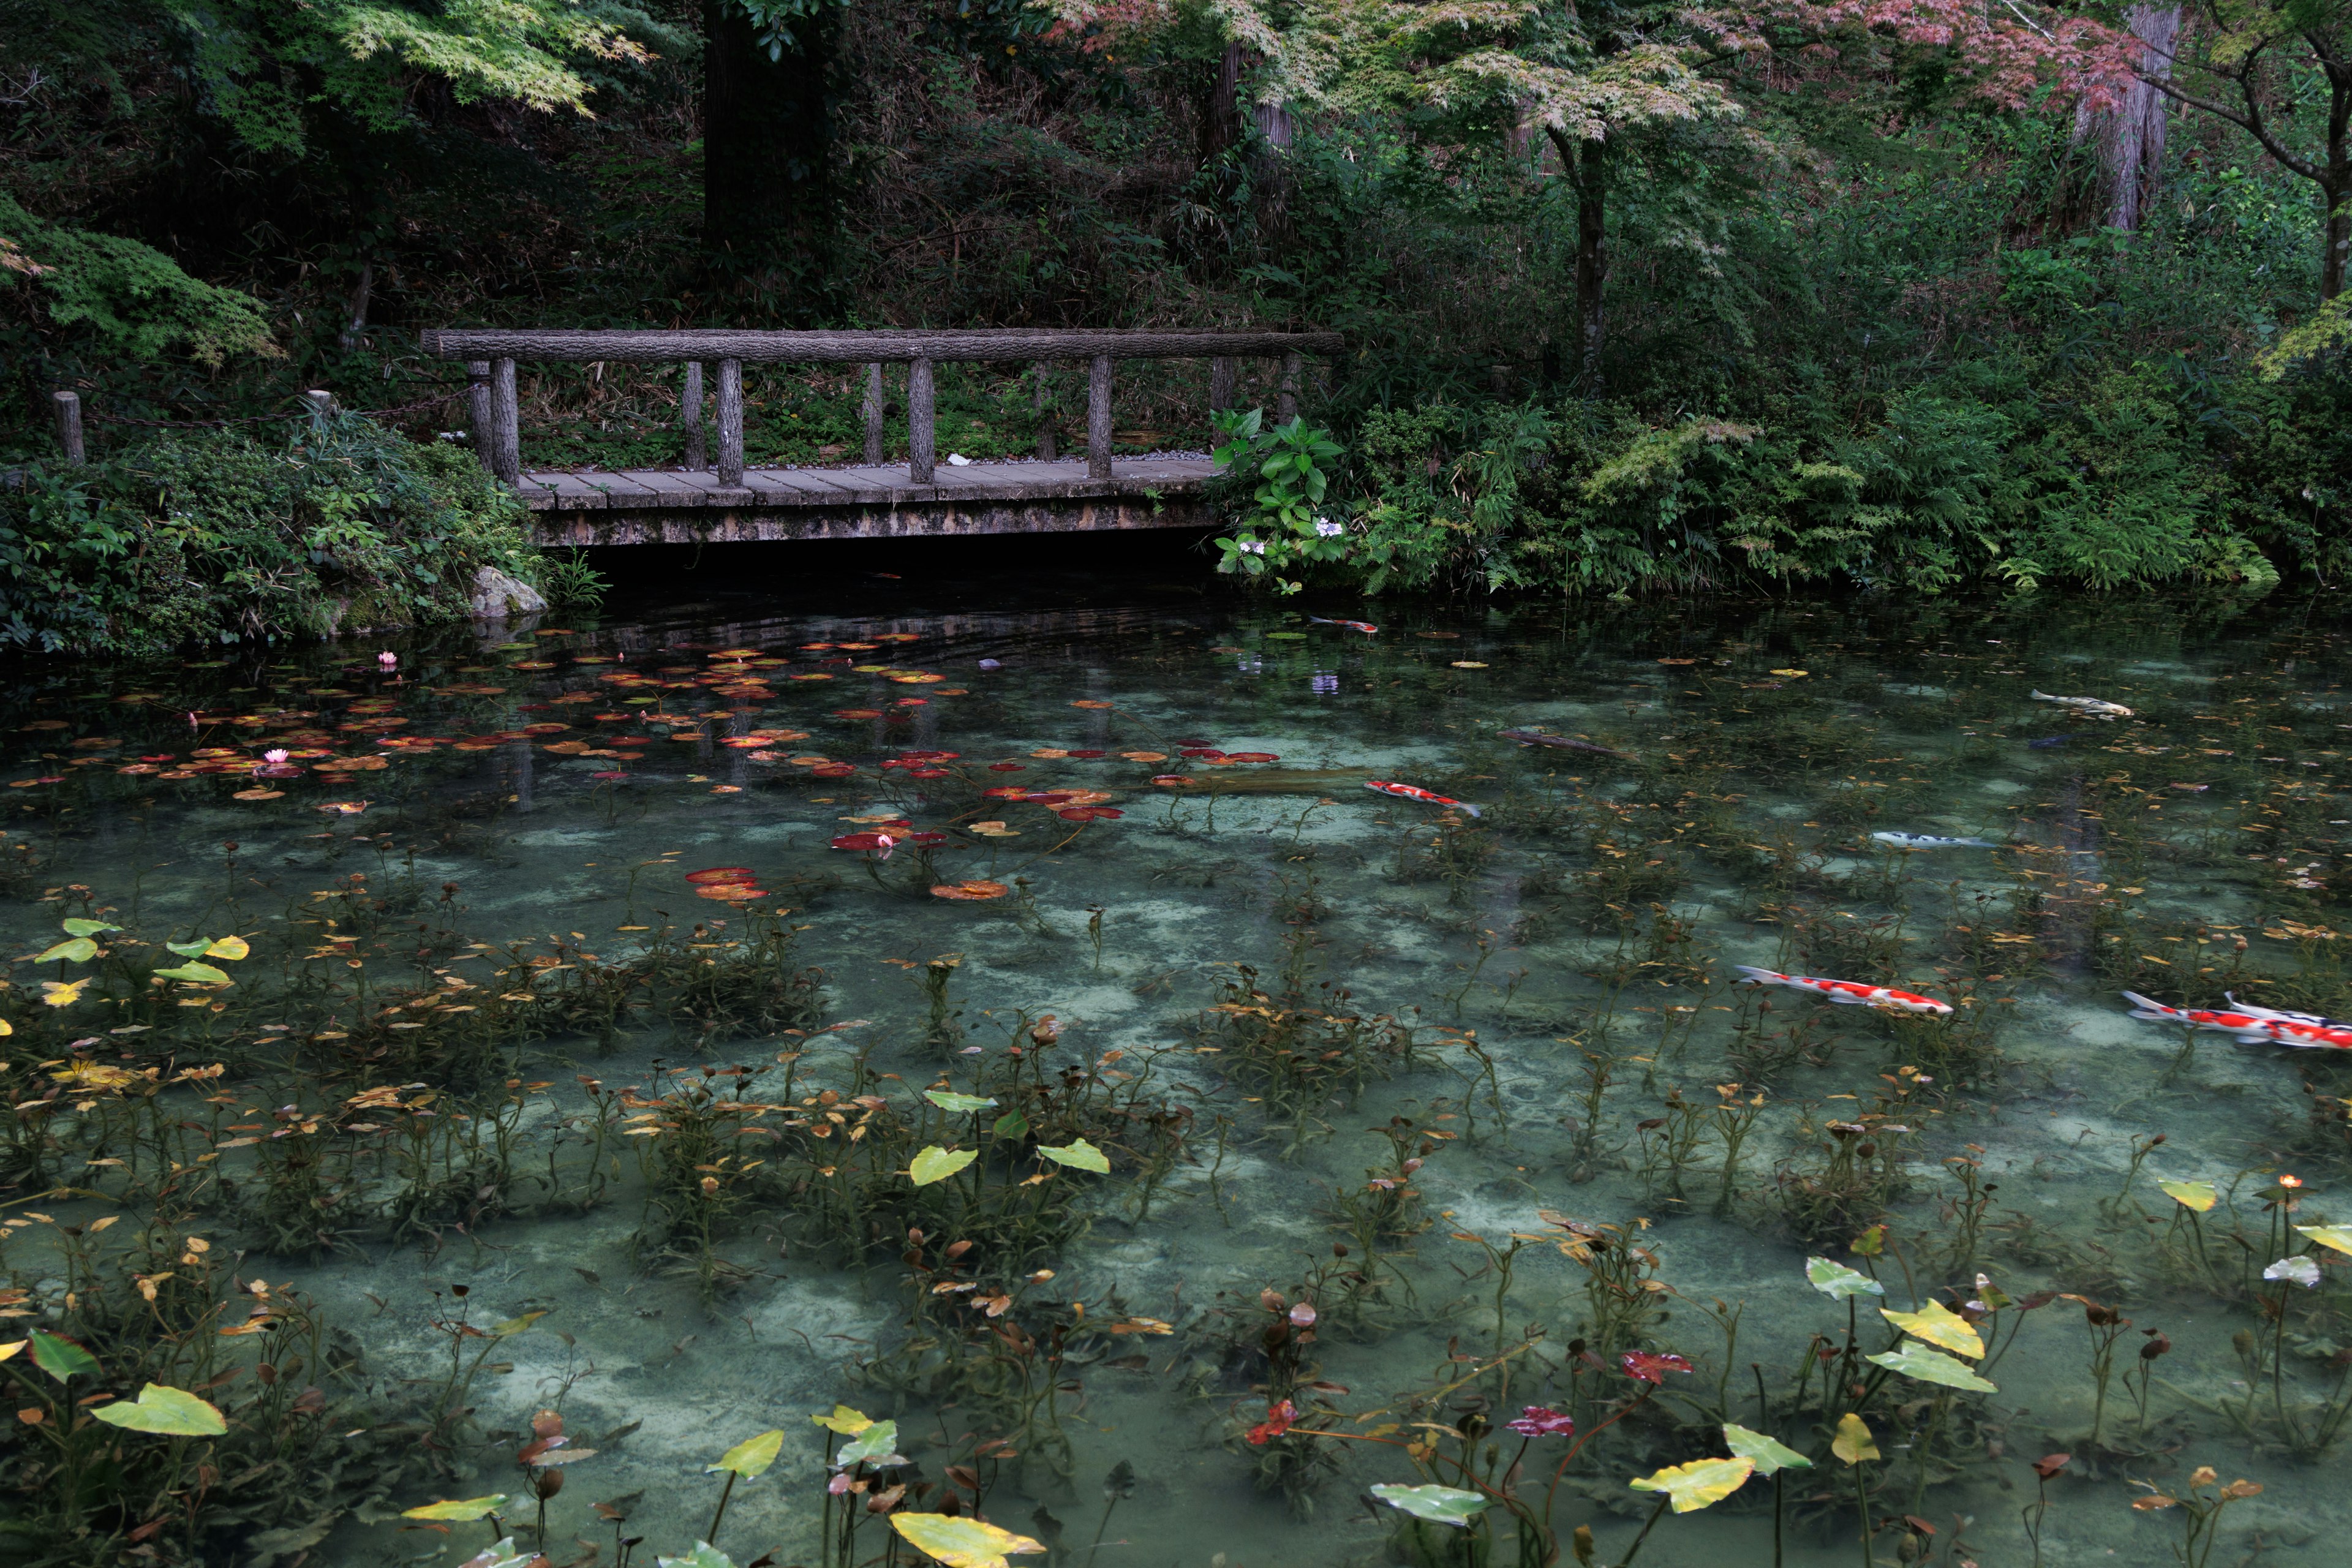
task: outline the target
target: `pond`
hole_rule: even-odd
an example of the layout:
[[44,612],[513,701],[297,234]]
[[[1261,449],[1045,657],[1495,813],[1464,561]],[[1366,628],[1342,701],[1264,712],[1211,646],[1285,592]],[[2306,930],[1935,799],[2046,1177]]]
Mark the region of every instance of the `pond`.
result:
[[2270,1015],[2347,1016],[2345,626],[2285,604],[1774,602],[1303,611],[1147,579],[660,596],[555,623],[131,667],[18,661],[5,721],[10,941],[5,1308],[36,1352],[11,1358],[22,1554],[38,1560],[457,1564],[504,1534],[563,1563],[682,1560],[707,1533],[734,1563],[920,1563],[909,1542],[977,1511],[1072,1568],[1416,1564],[1895,1563],[2340,1562],[2352,1230],[2352,1031]]

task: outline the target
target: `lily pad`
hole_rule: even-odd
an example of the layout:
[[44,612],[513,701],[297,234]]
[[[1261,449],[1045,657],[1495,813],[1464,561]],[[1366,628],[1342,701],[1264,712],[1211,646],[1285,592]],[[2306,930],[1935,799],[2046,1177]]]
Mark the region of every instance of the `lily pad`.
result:
[[1808,1259],[1806,1272],[1808,1279],[1816,1289],[1834,1300],[1842,1300],[1863,1295],[1884,1296],[1884,1286],[1864,1273],[1826,1258],[1815,1257]]
[[184,964],[168,969],[160,969],[153,972],[158,977],[192,983],[216,985],[226,985],[234,984],[232,977],[223,971],[210,964],[192,961]]
[[1062,1165],[1108,1174],[1111,1169],[1107,1154],[1081,1137],[1066,1146],[1057,1147],[1040,1146],[1037,1151],[1039,1154]]
[[463,1500],[446,1500],[404,1510],[401,1517],[419,1521],[461,1522],[472,1522],[499,1512],[505,1508],[509,1500],[507,1494],[490,1494],[483,1497]]
[[1673,1511],[1679,1514],[1704,1509],[1737,1491],[1755,1471],[1754,1462],[1746,1457],[1725,1458],[1705,1458],[1665,1468],[1630,1483],[1632,1489],[1665,1492],[1670,1497]]
[[1977,1373],[1962,1361],[1920,1344],[1906,1342],[1896,1350],[1865,1357],[1874,1363],[1917,1380],[1970,1392],[1998,1393],[1997,1386]]
[[835,1463],[845,1468],[859,1463],[888,1464],[904,1462],[896,1453],[896,1423],[893,1419],[874,1422],[835,1455]]
[[1867,1424],[1859,1414],[1849,1411],[1840,1419],[1832,1443],[1832,1453],[1849,1466],[1882,1458]]
[[1460,1527],[1491,1505],[1491,1500],[1476,1491],[1432,1484],[1416,1486],[1381,1483],[1369,1489],[1373,1497],[1418,1519]]
[[94,1356],[76,1342],[45,1331],[34,1330],[29,1336],[34,1361],[44,1372],[61,1384],[77,1375],[94,1375],[99,1370],[99,1363]]
[[37,955],[33,961],[37,963],[58,962],[85,963],[96,955],[98,950],[95,942],[88,936],[76,936],[54,945]]
[[2298,1226],[2296,1230],[2322,1246],[2344,1254],[2352,1254],[2352,1226]]
[[[682,1556],[664,1556],[656,1558],[656,1568],[737,1568],[730,1556],[706,1542],[698,1542],[693,1551]],[[544,1563],[545,1557],[535,1557],[532,1561]]]
[[1007,1556],[1045,1552],[1045,1544],[979,1520],[932,1513],[893,1513],[889,1522],[900,1536],[947,1568],[1008,1568]]
[[1726,1423],[1724,1428],[1726,1440],[1734,1456],[1750,1460],[1759,1475],[1769,1476],[1783,1468],[1811,1468],[1812,1461],[1769,1436],[1735,1424]]
[[77,918],[61,921],[61,928],[72,936],[84,937],[93,937],[103,932],[119,931],[123,929],[117,925],[85,919]]
[[716,1462],[706,1467],[706,1473],[730,1471],[746,1479],[754,1479],[770,1468],[780,1454],[784,1434],[781,1429],[772,1429],[734,1445]]
[[2167,1181],[2158,1183],[2159,1189],[2183,1206],[2198,1214],[2210,1212],[2218,1203],[2218,1192],[2211,1184]]
[[938,1108],[955,1113],[972,1113],[992,1107],[997,1102],[992,1099],[977,1097],[942,1089],[926,1089],[923,1097]]
[[862,1413],[845,1405],[837,1405],[830,1415],[816,1415],[810,1417],[813,1422],[838,1435],[854,1436],[874,1425],[872,1419]]
[[950,1177],[970,1165],[977,1156],[977,1151],[960,1151],[929,1145],[919,1152],[911,1162],[909,1174],[916,1186],[929,1185]]
[[1986,1350],[1977,1331],[1968,1321],[1938,1302],[1932,1301],[1916,1312],[1904,1312],[1882,1307],[1882,1317],[1911,1336],[1945,1351],[1977,1361],[1982,1358]]
[[219,1436],[227,1431],[226,1421],[218,1408],[187,1391],[150,1383],[144,1385],[135,1402],[119,1401],[90,1409],[93,1419],[125,1429],[177,1436]]

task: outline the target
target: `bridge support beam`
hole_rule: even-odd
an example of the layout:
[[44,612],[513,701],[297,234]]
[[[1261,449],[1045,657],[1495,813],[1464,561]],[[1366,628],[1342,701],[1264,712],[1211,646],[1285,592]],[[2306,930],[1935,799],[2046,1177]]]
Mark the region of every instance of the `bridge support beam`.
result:
[[909,429],[909,476],[912,485],[928,485],[934,482],[936,455],[935,436],[935,394],[932,361],[919,357],[908,363],[908,405]]
[[720,487],[734,489],[742,487],[744,463],[742,363],[731,358],[719,361],[717,395],[718,440],[717,478]]
[[519,405],[515,359],[501,356],[490,362],[490,423],[493,438],[488,456],[491,471],[499,479],[511,487],[520,480]]
[[1090,479],[1108,479],[1112,476],[1112,357],[1107,354],[1093,355],[1090,366],[1088,406],[1088,470]]

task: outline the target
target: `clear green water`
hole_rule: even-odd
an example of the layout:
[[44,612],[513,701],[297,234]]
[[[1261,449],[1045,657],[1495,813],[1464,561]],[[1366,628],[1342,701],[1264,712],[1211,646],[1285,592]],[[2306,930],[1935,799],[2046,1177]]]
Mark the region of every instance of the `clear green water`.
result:
[[[2091,1328],[2075,1300],[1993,1315],[1992,1395],[1882,1376],[1868,1405],[1873,1520],[1923,1517],[1929,1561],[2027,1563],[2034,1457],[2072,1451],[2040,1527],[2043,1563],[2168,1562],[2183,1513],[2131,1510],[2136,1478],[2177,1493],[2200,1463],[2267,1489],[2223,1514],[2214,1562],[2340,1563],[2345,1449],[2305,1443],[2339,1383],[2347,1260],[2281,1228],[2275,1173],[2305,1178],[2297,1225],[2351,1215],[2342,1062],[2131,1019],[2117,992],[2352,1013],[2336,950],[2343,880],[2343,629],[2290,606],[1720,605],[1404,616],[1370,635],[1142,587],[1013,613],[953,596],[865,619],[751,597],[469,638],[352,647],[141,668],[19,665],[8,710],[12,941],[35,954],[76,914],[124,927],[98,959],[13,966],[14,1196],[5,1259],[35,1319],[111,1344],[65,1296],[58,1226],[119,1214],[78,1294],[124,1290],[133,1235],[208,1237],[211,1297],[257,1278],[316,1302],[334,1421],[282,1417],[250,1372],[215,1391],[233,1420],[286,1422],[278,1479],[236,1481],[284,1562],[459,1562],[489,1533],[400,1531],[401,1508],[528,1487],[511,1458],[532,1412],[559,1403],[582,1459],[548,1508],[555,1559],[682,1552],[709,1521],[723,1448],[781,1426],[782,1459],[732,1494],[719,1541],[738,1562],[817,1563],[824,1409],[896,1416],[910,1479],[977,1464],[991,1520],[1033,1535],[1063,1521],[1059,1563],[1086,1563],[1114,1463],[1139,1478],[1102,1534],[1105,1563],[1297,1565],[1382,1561],[1402,1517],[1362,1500],[1370,1484],[1430,1479],[1393,1444],[1244,1436],[1282,1376],[1314,1426],[1403,1437],[1554,1404],[1592,1427],[1639,1391],[1613,1353],[1671,1349],[1696,1363],[1578,1456],[1551,1515],[1620,1562],[1652,1506],[1627,1478],[1723,1450],[1721,1419],[1763,1427],[1821,1462],[1787,1479],[1787,1562],[1855,1562],[1854,1473],[1825,1449],[1843,1394],[1798,1369],[1846,1334],[1849,1310],[1807,1285],[1809,1254],[1871,1268],[1893,1307],[2056,1289],[2126,1313],[2095,1446]],[[1017,1045],[1034,1085],[1076,1075],[1109,1175],[1054,1163],[1002,1130]],[[1759,1479],[1716,1509],[1658,1521],[1643,1563],[1770,1563],[1771,1487]],[[1741,963],[1898,985],[1958,1005],[1945,1021],[1732,985]],[[1670,1289],[1611,1297],[1542,1212],[1622,1229]],[[163,1090],[152,1140],[101,1073],[36,1104],[66,1060],[137,1070],[226,1064],[215,1083]],[[229,989],[146,980],[163,942],[239,934]],[[759,1103],[662,1175],[685,1123],[659,1097],[692,1085]],[[827,846],[891,811],[950,843],[880,859]],[[455,1343],[483,1366],[460,1396],[442,1393],[459,1306],[477,1328],[544,1312],[521,1332]],[[1085,822],[982,789],[1097,790],[1120,816]],[[974,1166],[918,1192],[898,1170],[923,1145],[983,1150]],[[1298,1363],[1269,1366],[1262,1336],[1297,1301],[1320,1314]],[[301,767],[398,751],[380,770],[254,780],[269,744]],[[760,890],[741,904],[696,898],[685,872],[744,867]],[[213,1367],[292,1354],[284,1333],[219,1341]],[[1365,790],[1393,779],[1478,805],[1479,818]],[[1584,737],[1626,758],[1511,743],[1507,725]],[[1877,830],[1985,837],[1997,848],[1890,849]],[[2317,1289],[2258,1278],[2286,1249],[2315,1254]],[[2109,722],[2028,699],[2032,688],[2130,706]],[[2198,1234],[2158,1182],[2216,1184]],[[1519,1489],[1538,1497],[1567,1442],[1537,1437]],[[876,1096],[821,1141],[821,1091]],[[911,749],[953,752],[936,779],[878,767]],[[995,1096],[979,1116],[924,1105],[929,1086]],[[2142,1410],[2137,1386],[2147,1328],[2169,1336]],[[39,982],[88,974],[80,1000],[44,1007]],[[967,902],[927,891],[971,879],[1013,890]],[[1208,767],[1179,742],[1278,760]],[[1901,1525],[1876,1536],[1879,1561],[1918,1557]],[[821,1014],[783,976],[822,969]],[[1862,1352],[1895,1339],[1864,1300]],[[183,775],[201,746],[234,772]],[[1851,1249],[1883,1215],[1888,1250]]]

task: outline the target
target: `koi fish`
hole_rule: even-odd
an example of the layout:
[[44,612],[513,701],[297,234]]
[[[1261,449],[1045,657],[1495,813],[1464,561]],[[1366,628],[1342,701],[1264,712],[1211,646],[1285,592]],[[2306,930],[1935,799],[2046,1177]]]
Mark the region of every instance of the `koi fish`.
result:
[[2032,689],[2029,699],[2074,709],[2103,720],[2133,716],[2133,710],[2122,705],[2090,697],[2053,696]]
[[1475,818],[1483,816],[1478,806],[1440,795],[1423,789],[1407,784],[1368,779],[1365,783],[1366,788],[1397,797],[1414,800],[1424,804],[1464,810]]
[[1930,1013],[1944,1016],[1954,1012],[1950,1005],[1935,999],[1885,986],[1874,986],[1855,982],[1784,973],[1749,965],[1737,965],[1747,979],[1738,983],[1781,986],[1813,992],[1836,1004],[1891,1007],[1911,1013]]
[[2233,994],[2225,992],[2225,996],[2238,1011],[2261,1018],[2283,1020],[2314,1025],[2328,1028],[2352,1030],[2352,1024],[2336,1020],[2314,1014],[2270,1009],[2253,1005],[2237,1003]]
[[2235,1005],[2231,1010],[2175,1008],[2126,990],[2122,995],[2136,1005],[2131,1016],[2143,1020],[2178,1023],[2230,1035],[2242,1044],[2268,1040],[2291,1048],[2330,1048],[2352,1050],[2352,1029],[2326,1020],[2313,1021],[2312,1016],[2292,1016]]
[[1525,745],[1572,750],[1606,755],[1630,761],[1637,760],[1628,753],[1582,740],[1529,729],[1507,729],[1499,731],[1500,737]]
[[2029,749],[2045,750],[2065,745],[2074,738],[2071,733],[2032,740],[2027,742]]
[[1966,847],[1996,847],[1991,841],[1971,837],[1943,837],[1893,831],[1879,831],[1870,836],[1874,840],[1906,849],[1928,849]]
[[1308,619],[1311,623],[1331,625],[1344,628],[1355,630],[1369,635],[1376,635],[1380,629],[1376,625],[1360,620],[1337,619],[1310,616]]

